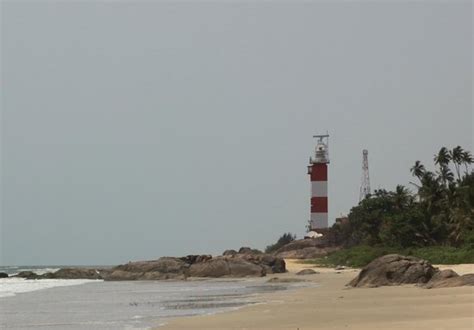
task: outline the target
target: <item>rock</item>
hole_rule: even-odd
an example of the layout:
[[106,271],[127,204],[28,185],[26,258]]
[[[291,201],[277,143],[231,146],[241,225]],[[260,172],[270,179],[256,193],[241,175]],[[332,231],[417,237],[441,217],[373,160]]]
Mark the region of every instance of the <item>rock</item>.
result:
[[357,277],[352,280],[348,285],[354,287],[375,287],[391,285],[395,285],[413,283],[427,283],[437,271],[429,262],[418,258],[398,255],[396,254],[390,254],[378,258],[374,260],[361,270]]
[[218,277],[227,276],[231,274],[230,269],[226,259],[219,259],[215,258],[217,259],[212,259],[205,262],[200,263],[196,263],[190,266],[188,271],[188,275],[194,277]]
[[319,272],[317,272],[312,269],[304,269],[296,273],[296,275],[306,275],[319,274]]
[[446,270],[439,271],[437,272],[431,277],[430,282],[438,281],[443,280],[448,278],[457,277],[459,276],[456,272],[450,269],[446,269]]
[[[168,257],[162,257],[157,260],[145,261],[132,262],[114,267],[112,270],[120,270],[124,271],[140,273],[147,272],[154,272],[178,274],[183,274],[189,267],[189,262],[184,261],[180,258]],[[188,258],[189,257],[184,257],[184,259]]]
[[263,252],[257,249],[253,249],[249,247],[241,247],[238,252],[240,254],[263,254]]
[[107,281],[136,280],[150,280],[173,279],[182,279],[186,278],[186,274],[191,262],[198,260],[200,256],[187,256],[181,258],[167,257],[163,257],[156,260],[132,262],[114,267],[110,270],[101,272],[103,279]]
[[236,250],[230,249],[229,250],[225,250],[222,255],[225,256],[233,256],[239,253]]
[[16,277],[28,279],[39,279],[41,276],[31,271],[24,271],[20,272],[16,275],[12,276],[15,277]]
[[[455,273],[456,272],[450,271],[456,275],[451,276],[447,277],[443,277],[444,275],[437,276],[435,275],[424,287],[428,289],[439,288],[455,287],[462,286],[474,286],[474,274],[467,274],[460,276]],[[441,273],[445,271],[439,272]]]
[[188,273],[189,276],[196,277],[235,277],[258,276],[265,276],[266,274],[265,268],[262,265],[248,261],[244,258],[226,257],[218,257],[199,263],[195,263],[190,266]]
[[212,259],[212,256],[210,255],[189,255],[184,257],[178,258],[188,264],[192,264],[197,262],[201,262]]
[[298,259],[310,259],[323,257],[327,255],[332,252],[339,250],[341,248],[338,246],[334,246],[330,244],[322,237],[313,239],[312,238],[296,240],[289,243],[279,249],[275,251],[274,255],[281,258]]
[[303,279],[293,278],[281,278],[275,277],[268,280],[267,283],[294,283],[301,282],[305,282],[307,281]]
[[47,273],[41,276],[41,278],[56,279],[103,279],[98,270],[94,269],[82,268],[63,268],[53,273]]
[[266,268],[261,265],[246,261],[247,260],[236,258],[227,260],[230,270],[230,275],[233,277],[259,276],[266,276]]
[[0,278],[8,278],[9,276],[7,273],[1,272],[0,273]]
[[133,272],[124,270],[116,269],[112,271],[105,275],[103,275],[104,280],[109,281],[124,281],[139,280],[143,277],[145,273],[141,272]]
[[347,268],[344,266],[338,265],[333,269],[338,270],[343,270]]
[[197,257],[195,262],[204,262],[213,258],[212,257],[211,255],[201,255]]
[[234,256],[237,258],[240,258],[252,263],[263,266],[265,269],[266,273],[282,273],[286,272],[286,265],[284,259],[268,254],[247,254]]

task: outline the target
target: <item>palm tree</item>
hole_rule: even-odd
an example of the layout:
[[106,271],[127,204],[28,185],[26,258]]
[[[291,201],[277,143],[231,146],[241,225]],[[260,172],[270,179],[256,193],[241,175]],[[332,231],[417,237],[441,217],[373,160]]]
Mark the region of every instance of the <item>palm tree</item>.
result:
[[410,170],[414,176],[416,176],[421,181],[422,176],[423,176],[426,171],[424,166],[418,159],[415,163],[415,164]]
[[439,151],[434,157],[435,164],[440,166],[440,168],[447,166],[448,166],[449,163],[451,159],[450,153],[446,147],[442,147]]
[[449,183],[453,182],[454,178],[454,174],[451,171],[448,166],[442,166],[439,173],[440,178],[444,185],[445,185],[448,183]]
[[440,168],[439,172],[439,176],[444,185],[446,186],[447,182],[451,182],[451,178],[453,177],[452,173],[449,169],[449,163],[452,158],[450,153],[446,147],[442,147],[439,151],[434,157],[434,161],[437,166],[438,164]]
[[413,200],[413,199],[409,192],[407,188],[401,185],[397,185],[395,191],[393,195],[395,207],[399,209],[399,210],[403,209],[409,205]]
[[463,151],[461,159],[462,159],[462,163],[465,165],[466,173],[467,175],[468,171],[468,167],[469,165],[474,163],[474,159],[469,151]]
[[454,164],[458,178],[459,182],[461,180],[460,173],[460,166],[462,163],[463,159],[463,155],[464,151],[461,146],[457,146],[450,151],[450,156]]

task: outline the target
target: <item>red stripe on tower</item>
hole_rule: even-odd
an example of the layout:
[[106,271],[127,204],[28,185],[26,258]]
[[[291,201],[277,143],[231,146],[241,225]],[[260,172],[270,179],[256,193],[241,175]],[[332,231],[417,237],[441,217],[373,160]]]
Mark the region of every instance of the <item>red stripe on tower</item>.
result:
[[329,135],[318,135],[313,137],[319,138],[315,149],[314,158],[310,157],[310,164],[308,167],[308,174],[310,175],[311,185],[311,202],[310,206],[311,214],[309,229],[312,231],[321,228],[328,228],[328,196],[327,192],[328,184],[328,168],[327,164],[329,163],[328,146],[328,139]]

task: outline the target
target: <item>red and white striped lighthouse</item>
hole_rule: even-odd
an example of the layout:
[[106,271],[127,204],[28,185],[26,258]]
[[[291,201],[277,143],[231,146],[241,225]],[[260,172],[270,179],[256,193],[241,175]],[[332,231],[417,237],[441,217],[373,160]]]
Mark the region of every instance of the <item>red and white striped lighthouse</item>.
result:
[[310,163],[308,167],[308,174],[310,175],[311,187],[311,213],[309,225],[309,230],[312,231],[322,228],[328,228],[328,166],[329,162],[328,143],[329,134],[324,135],[318,135],[312,136],[318,139],[314,154],[314,158],[310,156]]

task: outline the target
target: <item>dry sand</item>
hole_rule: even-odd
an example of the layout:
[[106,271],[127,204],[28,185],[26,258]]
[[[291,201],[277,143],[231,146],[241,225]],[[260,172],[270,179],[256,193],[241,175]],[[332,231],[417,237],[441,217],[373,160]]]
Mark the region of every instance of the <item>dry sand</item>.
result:
[[[161,329],[327,329],[362,329],[366,330],[415,329],[469,329],[474,330],[474,287],[445,288],[428,290],[411,285],[392,287],[370,288],[345,288],[345,284],[355,277],[359,270],[349,269],[338,271],[328,268],[317,268],[300,264],[292,260],[287,260],[288,273],[270,277],[303,278],[318,283],[320,287],[313,287],[286,292],[272,293],[265,296],[267,303],[250,306],[234,311],[214,315],[183,318],[173,320]],[[456,265],[450,266],[442,265],[441,269],[451,268],[460,274],[474,273],[474,265]],[[295,276],[295,272],[304,268],[311,268],[321,273],[315,275]]]

